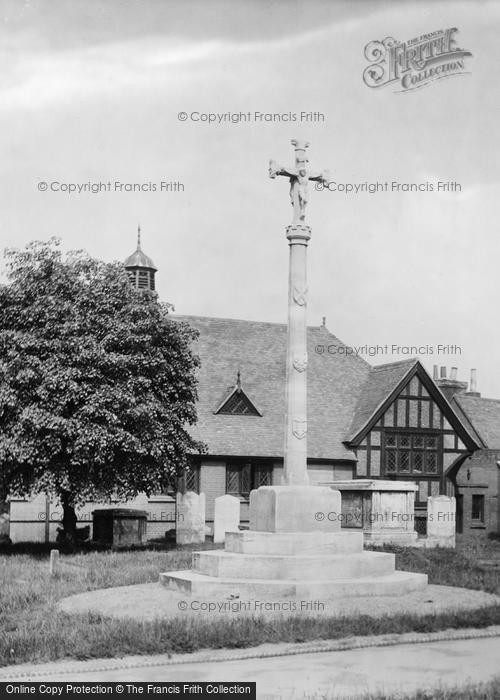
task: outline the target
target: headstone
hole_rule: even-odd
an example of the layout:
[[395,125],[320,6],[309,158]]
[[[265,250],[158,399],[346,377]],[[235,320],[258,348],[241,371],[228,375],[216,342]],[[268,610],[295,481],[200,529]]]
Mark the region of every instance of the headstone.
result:
[[430,497],[427,500],[427,539],[426,546],[455,547],[456,517],[456,498],[443,495]]
[[191,490],[183,494],[177,493],[176,497],[177,507],[176,538],[176,544],[182,544],[203,543],[205,540],[205,494],[197,494]]
[[214,543],[223,543],[225,540],[225,534],[229,531],[237,531],[240,519],[240,500],[234,496],[228,495],[224,495],[215,499],[214,524],[213,539]]
[[141,492],[130,502],[126,504],[133,508],[147,511],[149,504],[149,499],[145,493]]

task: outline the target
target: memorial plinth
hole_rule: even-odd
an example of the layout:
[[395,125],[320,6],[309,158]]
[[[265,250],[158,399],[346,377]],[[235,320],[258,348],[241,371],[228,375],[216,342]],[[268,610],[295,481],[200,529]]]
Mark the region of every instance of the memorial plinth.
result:
[[191,570],[165,573],[160,574],[160,582],[169,589],[180,591],[187,595],[234,596],[274,600],[285,597],[296,597],[301,599],[397,595],[420,589],[427,585],[427,575],[395,571],[395,554],[363,551],[363,533],[340,531],[340,523],[328,519],[328,513],[340,512],[341,493],[328,487],[302,486],[271,486],[252,491],[250,501],[250,530],[226,533],[225,550],[194,552]]

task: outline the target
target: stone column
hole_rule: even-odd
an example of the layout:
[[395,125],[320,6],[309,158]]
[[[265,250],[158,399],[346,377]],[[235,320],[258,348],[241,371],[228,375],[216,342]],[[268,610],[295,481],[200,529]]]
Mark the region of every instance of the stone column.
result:
[[307,295],[307,247],[311,234],[311,228],[305,224],[293,223],[285,229],[290,248],[289,267],[287,360],[286,369],[286,415],[284,457],[284,484],[289,485],[305,485],[309,483],[307,471],[307,338],[306,317]]

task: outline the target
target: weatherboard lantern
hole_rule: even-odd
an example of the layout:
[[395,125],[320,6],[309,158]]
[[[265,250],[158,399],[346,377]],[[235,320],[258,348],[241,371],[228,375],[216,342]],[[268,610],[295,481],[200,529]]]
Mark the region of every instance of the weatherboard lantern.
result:
[[155,276],[157,269],[152,259],[143,252],[141,246],[141,229],[138,225],[137,246],[136,251],[125,260],[125,267],[135,288],[155,291]]

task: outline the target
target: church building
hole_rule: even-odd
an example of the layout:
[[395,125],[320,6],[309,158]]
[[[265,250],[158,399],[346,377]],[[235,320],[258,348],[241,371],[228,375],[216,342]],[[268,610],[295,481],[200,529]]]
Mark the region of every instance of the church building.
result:
[[[345,345],[323,323],[307,328],[308,375],[307,382],[308,421],[307,426],[308,473],[310,484],[350,479],[400,480],[414,482],[418,487],[415,497],[415,528],[425,535],[427,497],[443,494],[457,498],[457,531],[471,537],[500,532],[499,492],[500,474],[500,401],[482,398],[476,390],[474,375],[470,385],[457,380],[455,368],[447,379],[445,367],[431,377],[417,358],[373,366],[358,355],[337,351]],[[287,324],[171,314],[171,319],[185,322],[200,332],[193,349],[202,362],[198,372],[197,423],[191,429],[193,436],[207,445],[208,454],[192,456],[192,468],[185,478],[185,487],[206,495],[206,523],[209,531],[213,524],[214,498],[228,493],[241,499],[241,526],[248,524],[250,491],[264,485],[280,485],[283,475],[286,347]],[[60,513],[42,494],[34,499],[13,499],[10,504],[10,536],[13,541],[54,539]],[[148,538],[162,537],[176,525],[175,485],[166,485],[163,494],[139,497],[132,505],[148,511]],[[156,265],[142,250],[139,230],[137,250],[124,261],[134,287],[155,290]],[[94,504],[88,504],[79,515],[80,525],[91,523]]]
[[[473,385],[468,392],[466,383],[456,381],[456,369],[447,380],[445,367],[432,378],[417,359],[372,366],[358,355],[337,352],[344,344],[323,324],[307,328],[308,354],[308,470],[310,483],[362,478],[412,481],[418,485],[415,502],[416,528],[424,533],[427,497],[443,494],[457,497],[458,530],[469,534],[498,532],[500,525],[498,494],[500,447],[500,401],[480,398]],[[200,332],[193,351],[200,357],[197,413],[199,422],[191,429],[194,437],[208,444],[208,454],[194,457],[188,487],[206,494],[207,526],[213,522],[214,498],[227,493],[241,498],[241,524],[248,522],[249,491],[263,485],[280,484],[283,475],[285,384],[286,324],[171,314],[173,319],[184,321]],[[140,242],[137,251],[124,262],[136,287],[154,289],[155,265],[140,249]]]

